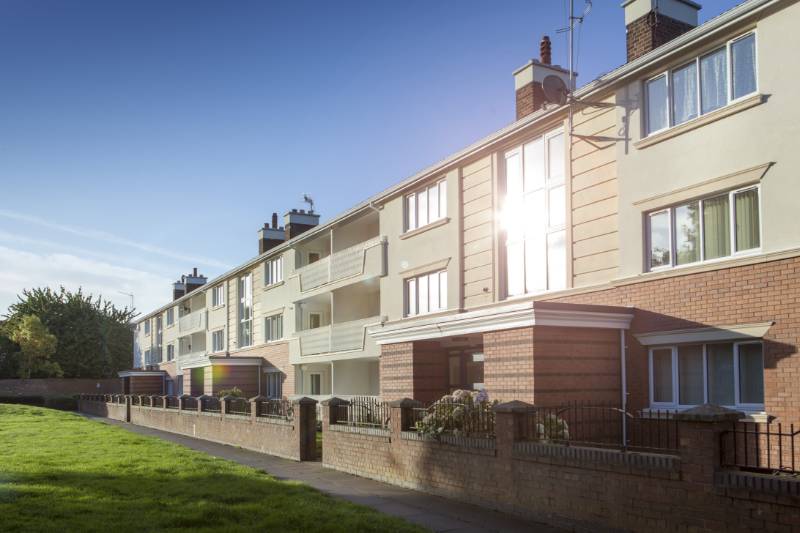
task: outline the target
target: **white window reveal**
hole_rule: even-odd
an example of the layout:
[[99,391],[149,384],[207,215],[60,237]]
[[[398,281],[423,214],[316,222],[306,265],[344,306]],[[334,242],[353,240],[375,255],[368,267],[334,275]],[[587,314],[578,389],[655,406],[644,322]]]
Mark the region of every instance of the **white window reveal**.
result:
[[270,399],[279,399],[282,397],[282,393],[283,373],[277,371],[266,372],[266,396]]
[[252,345],[253,340],[252,336],[253,308],[252,283],[252,274],[248,274],[239,278],[238,283],[239,309],[238,307],[239,326],[238,333],[238,347],[242,348]]
[[265,285],[269,286],[283,281],[283,256],[266,261],[265,264],[265,269],[264,273],[265,279]]
[[755,186],[697,200],[647,214],[648,238],[647,264],[651,270],[683,265],[722,258],[758,250],[761,245],[760,206],[759,187]]
[[265,318],[265,341],[267,342],[279,340],[283,338],[283,318],[282,314],[276,314]]
[[174,323],[174,312],[175,308],[173,307],[166,310],[166,324],[168,327],[173,325]]
[[446,207],[447,203],[446,180],[442,180],[419,191],[406,196],[405,201],[405,230],[410,231],[427,225],[448,216]]
[[441,311],[447,309],[447,271],[444,270],[408,279],[405,282],[406,316],[411,316]]
[[322,381],[322,375],[319,373],[311,373],[309,377],[310,377],[310,395],[320,395],[322,389],[321,385]]
[[764,374],[763,347],[761,342],[748,341],[659,347],[650,349],[649,355],[650,407],[665,409],[686,408],[705,403],[709,403],[751,411],[759,411],[764,409]]
[[220,284],[212,288],[212,307],[215,307],[224,305],[224,284]]
[[512,296],[566,288],[566,227],[565,151],[563,131],[557,130],[510,151],[505,154],[506,177],[506,196],[503,209],[503,224],[506,234],[506,294]]
[[212,352],[221,352],[225,350],[224,341],[224,330],[220,329],[212,332]]
[[729,41],[721,47],[667,72],[662,73],[644,82],[645,100],[645,127],[648,135],[679,125],[697,117],[711,112],[757,92],[756,37],[755,31]]

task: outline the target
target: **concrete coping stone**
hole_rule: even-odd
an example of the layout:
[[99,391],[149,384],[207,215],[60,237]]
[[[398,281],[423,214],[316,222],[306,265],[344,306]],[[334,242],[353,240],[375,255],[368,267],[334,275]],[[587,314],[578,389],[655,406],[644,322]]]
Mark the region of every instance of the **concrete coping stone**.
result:
[[418,408],[423,406],[422,402],[408,398],[404,398],[389,402],[389,408]]
[[309,405],[315,405],[318,403],[315,399],[307,397],[300,397],[302,398],[293,399],[292,404]]
[[331,406],[350,405],[349,401],[341,398],[335,397],[334,397],[321,401],[321,405],[326,406]]
[[700,422],[721,422],[730,421],[735,422],[745,417],[743,412],[712,404],[707,403],[691,408],[687,410],[678,412],[673,415],[674,419],[679,421]]
[[254,402],[265,401],[269,399],[265,396],[261,395],[257,395],[248,399],[248,401],[252,403]]
[[497,413],[524,413],[529,411],[534,408],[534,405],[518,400],[502,403],[495,405],[492,409]]

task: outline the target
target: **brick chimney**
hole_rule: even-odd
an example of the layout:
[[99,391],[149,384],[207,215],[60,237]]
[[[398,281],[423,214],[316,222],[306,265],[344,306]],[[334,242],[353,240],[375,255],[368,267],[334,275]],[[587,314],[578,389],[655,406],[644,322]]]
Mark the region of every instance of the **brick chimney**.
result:
[[545,35],[541,40],[539,48],[540,54],[539,60],[533,59],[518,69],[513,73],[514,77],[516,97],[516,119],[518,120],[542,108],[546,102],[542,82],[547,75],[554,75],[560,77],[569,88],[569,71],[557,65],[552,65],[552,46],[549,37]]
[[182,275],[180,279],[173,284],[173,301],[178,299],[183,296],[206,284],[207,280],[206,276],[199,274],[197,268],[195,267],[190,275]]
[[273,212],[271,220],[271,227],[267,222],[259,231],[259,255],[277,246],[286,240],[286,234],[283,227],[278,227],[278,217],[277,213]]
[[621,4],[624,9],[626,29],[627,61],[631,62],[697,26],[698,20],[698,15],[701,5],[691,0],[626,0]]
[[284,215],[285,237],[288,240],[295,237],[319,224],[319,215],[310,210],[307,212],[302,209],[293,209]]

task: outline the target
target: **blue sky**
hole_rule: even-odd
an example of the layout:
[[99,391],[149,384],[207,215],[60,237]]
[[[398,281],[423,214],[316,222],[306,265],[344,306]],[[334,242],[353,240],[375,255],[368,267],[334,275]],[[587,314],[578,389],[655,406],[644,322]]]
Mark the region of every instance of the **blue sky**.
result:
[[[3,0],[0,4],[0,186],[0,315],[24,287],[61,284],[102,294],[122,306],[130,300],[117,291],[134,292],[137,308],[145,311],[168,301],[171,281],[196,266],[210,278],[257,254],[256,230],[274,212],[302,206],[302,193],[311,194],[324,220],[511,122],[514,114],[513,70],[537,54],[541,34],[552,36],[554,63],[566,64],[566,36],[555,31],[566,24],[566,0],[442,0],[309,2],[305,1],[213,1]],[[596,0],[580,32],[577,69],[579,86],[625,62],[624,16],[618,0]],[[701,22],[739,3],[735,0],[704,1]]]

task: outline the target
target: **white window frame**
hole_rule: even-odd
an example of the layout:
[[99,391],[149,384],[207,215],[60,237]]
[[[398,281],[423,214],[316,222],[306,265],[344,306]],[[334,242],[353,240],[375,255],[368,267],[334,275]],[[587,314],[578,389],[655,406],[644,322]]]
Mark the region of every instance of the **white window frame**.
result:
[[[212,353],[217,353],[225,351],[225,340],[224,329],[219,329],[211,332],[211,339]],[[215,346],[217,337],[221,339],[219,345],[220,346]]]
[[[239,348],[250,347],[253,343],[253,301],[252,278],[252,272],[238,278],[238,295],[239,299],[238,312],[238,329],[237,342]],[[245,328],[245,323],[250,325],[249,334],[250,337],[246,345],[242,341],[242,334]],[[244,308],[249,308],[249,316],[242,317]]]
[[[324,313],[321,311],[309,311],[306,315],[307,325],[307,329],[317,329],[323,327],[324,319]],[[311,328],[311,316],[319,316],[319,325],[315,328]]]
[[220,307],[225,305],[225,301],[224,292],[225,294],[224,284],[218,284],[211,289],[212,297],[212,307]]
[[266,393],[266,397],[270,399],[278,399],[282,398],[282,394],[283,376],[282,372],[275,370],[271,371],[265,372]]
[[[447,182],[446,178],[442,178],[433,183],[404,196],[403,206],[404,220],[404,233],[425,227],[447,217]],[[426,202],[426,222],[423,224],[419,224],[420,217],[419,216],[420,196],[425,194]],[[436,203],[435,216],[431,218],[432,204],[430,201],[431,191],[436,188]]]
[[151,334],[151,319],[147,319],[144,323],[144,335],[146,336],[150,336]]
[[[322,380],[323,374],[319,372],[310,372],[309,375],[309,394],[314,395],[321,395],[323,388],[323,382]],[[313,392],[314,378],[317,375],[319,379],[319,390],[315,393]]]
[[[403,280],[404,287],[403,291],[404,295],[404,316],[409,317],[442,312],[448,310],[448,274],[446,269],[414,276]],[[434,309],[430,308],[431,292],[431,278],[436,278],[437,295],[438,307]],[[426,292],[425,297],[426,303],[424,311],[420,311],[420,298],[421,294],[420,289],[420,279],[425,279]]]
[[[689,123],[711,113],[715,112],[759,93],[759,74],[758,53],[759,41],[756,29],[752,29],[731,39],[720,45],[674,67],[656,74],[644,80],[642,84],[643,117],[642,126],[644,134],[643,138],[648,137],[678,126]],[[701,97],[702,91],[700,73],[700,59],[716,52],[722,49],[726,49],[726,71],[727,102],[719,108],[702,114],[702,106]],[[673,109],[673,87],[672,76],[674,71],[684,67],[694,62],[696,70],[697,109],[695,117],[679,124],[675,124]],[[732,44],[751,35],[755,37],[754,69],[755,77],[755,91],[733,99]],[[667,126],[658,130],[650,131],[648,109],[649,105],[647,93],[647,83],[666,75],[667,91],[667,99],[666,103],[668,115]]]
[[168,309],[167,309],[165,313],[166,317],[166,327],[170,327],[174,325],[175,322],[174,317],[174,313],[175,309],[176,308],[172,307]]
[[[276,313],[266,316],[264,319],[264,342],[275,342],[284,339],[283,322],[283,313]],[[274,321],[279,321],[279,325],[277,327],[279,330],[279,335],[275,338],[270,338],[270,333],[272,328],[270,322]]]
[[270,286],[283,282],[283,256],[279,256],[268,260],[264,262],[264,286]]
[[[760,183],[714,194],[706,195],[697,199],[685,201],[671,206],[646,213],[645,234],[645,263],[647,271],[656,272],[671,269],[687,267],[728,260],[732,258],[753,255],[761,252],[763,245],[763,204]],[[724,195],[728,196],[729,235],[731,251],[730,255],[709,259],[705,259],[705,227],[703,223],[704,215],[704,201],[714,199]],[[674,225],[675,217],[675,209],[697,201],[699,209],[698,221],[700,234],[699,239],[700,259],[691,263],[677,264],[677,242]],[[758,193],[759,225],[759,247],[742,250],[736,248],[735,198],[737,194],[755,189]],[[669,264],[656,267],[652,266],[651,243],[651,217],[664,212],[668,214],[670,250],[670,260]]]
[[[680,389],[678,363],[678,353],[679,345],[653,346],[648,351],[648,384],[649,390],[648,394],[649,404],[652,409],[673,410],[684,410],[697,406],[694,404],[680,405]],[[746,341],[726,341],[702,343],[703,395],[703,403],[708,403],[708,369],[707,346],[715,344],[732,344],[734,392],[734,404],[723,406],[750,412],[763,412],[765,403],[758,404],[746,403],[740,403],[739,360],[739,346],[750,344],[759,344],[762,348],[762,362],[765,358],[764,343],[760,340],[748,340]],[[653,351],[671,349],[672,394],[673,402],[654,402],[654,393]],[[686,345],[697,345],[701,343],[689,343]]]
[[173,361],[175,358],[175,347],[174,343],[171,343],[167,345],[167,361]]

